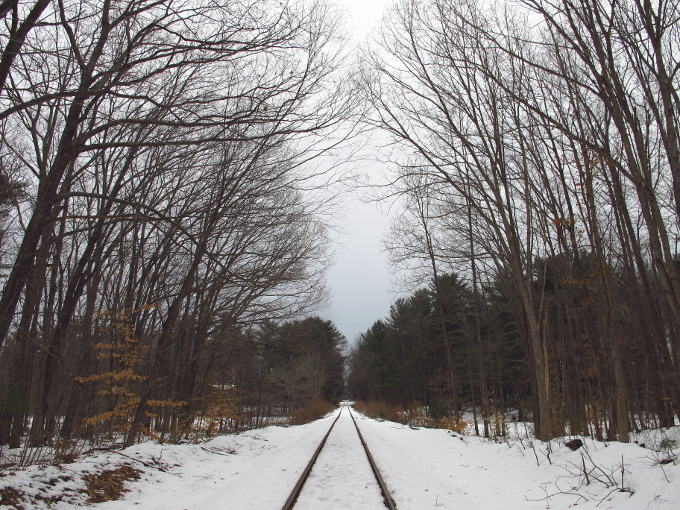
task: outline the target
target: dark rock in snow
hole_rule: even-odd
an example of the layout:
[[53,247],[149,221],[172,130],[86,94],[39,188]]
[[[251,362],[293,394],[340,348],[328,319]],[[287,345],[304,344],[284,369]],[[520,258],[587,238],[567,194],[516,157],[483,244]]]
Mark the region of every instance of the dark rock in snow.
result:
[[578,449],[582,446],[583,446],[583,442],[579,439],[572,439],[572,440],[565,442],[565,446],[569,447],[572,451],[576,451]]

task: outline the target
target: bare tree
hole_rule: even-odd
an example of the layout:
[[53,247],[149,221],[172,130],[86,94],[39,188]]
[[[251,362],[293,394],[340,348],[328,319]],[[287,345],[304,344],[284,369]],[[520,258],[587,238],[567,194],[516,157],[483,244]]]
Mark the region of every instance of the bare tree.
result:
[[[45,10],[42,23],[26,36],[21,55],[11,67],[2,100],[2,150],[27,179],[29,204],[15,207],[25,227],[15,238],[16,248],[0,302],[0,345],[5,355],[11,346],[16,365],[26,368],[22,389],[25,400],[35,401],[32,437],[35,444],[52,438],[65,408],[78,410],[83,384],[74,382],[96,354],[94,344],[119,345],[131,338],[148,343],[138,368],[146,373],[138,408],[127,441],[135,440],[150,397],[195,401],[203,392],[212,361],[205,360],[220,350],[220,340],[234,337],[221,333],[250,325],[265,318],[283,319],[317,308],[327,298],[322,278],[329,263],[324,215],[329,205],[321,192],[313,200],[307,191],[319,185],[319,170],[309,162],[332,152],[353,130],[343,126],[341,136],[330,132],[352,114],[355,100],[335,73],[343,58],[328,7],[320,3],[299,6],[270,2],[133,2],[90,4],[58,2]],[[102,314],[125,317],[112,331],[102,332]],[[125,337],[115,329],[129,321],[135,337]],[[74,428],[71,414],[62,430],[68,437]],[[120,363],[109,360],[111,371]]]
[[[87,6],[77,3],[69,6],[61,4],[48,15],[53,22],[31,34],[31,51],[12,72],[14,86],[8,91],[7,106],[0,117],[6,120],[5,142],[15,153],[24,154],[33,139],[35,165],[22,155],[23,161],[39,182],[31,214],[0,302],[0,337],[4,342],[21,295],[34,269],[34,261],[40,240],[53,223],[54,208],[60,206],[77,174],[97,152],[121,146],[194,145],[213,140],[267,140],[280,135],[311,134],[339,122],[343,103],[334,87],[314,109],[301,105],[313,94],[321,91],[321,79],[335,69],[334,57],[323,50],[332,36],[325,27],[322,7],[317,6],[301,16],[285,5],[270,9],[260,3],[234,2],[227,7],[141,2],[119,5]],[[139,128],[148,132],[173,127],[173,140],[131,134]],[[64,44],[55,50],[48,49],[52,39]],[[48,78],[50,70],[59,76],[54,83]]]
[[[541,316],[540,297],[530,283],[534,253],[531,217],[519,212],[528,210],[528,195],[522,178],[525,172],[514,135],[515,126],[508,122],[512,105],[503,89],[486,75],[505,72],[499,65],[504,55],[482,43],[479,37],[460,30],[458,17],[450,16],[451,5],[437,3],[422,5],[406,1],[397,7],[380,41],[387,57],[383,58],[377,53],[368,54],[370,69],[366,74],[365,84],[369,100],[375,107],[374,124],[389,132],[400,143],[423,159],[423,168],[439,182],[446,183],[453,194],[462,198],[472,210],[484,232],[475,239],[486,239],[484,252],[492,256],[499,270],[508,275],[521,307],[534,377],[537,409],[536,421],[539,438],[548,438],[551,434],[550,395],[546,349]],[[519,81],[521,70],[514,75],[503,75],[506,80]],[[486,73],[476,71],[476,66],[485,66]],[[475,16],[474,10],[466,15]]]
[[[395,143],[410,153],[400,162],[400,182],[428,181],[428,190],[436,192],[439,208],[429,216],[450,251],[439,249],[446,264],[461,255],[470,259],[473,283],[478,281],[476,263],[481,260],[484,274],[503,283],[524,336],[533,383],[539,437],[548,437],[563,427],[586,423],[586,408],[599,437],[604,422],[607,434],[625,442],[636,418],[632,405],[640,406],[636,389],[641,378],[652,380],[657,396],[678,392],[659,375],[668,369],[677,338],[672,332],[667,343],[661,330],[675,331],[677,300],[674,239],[677,223],[675,160],[677,109],[674,74],[677,21],[675,5],[638,2],[522,2],[529,10],[509,8],[493,12],[472,1],[463,3],[444,0],[420,4],[404,2],[396,6],[380,40],[382,51],[366,52],[365,88],[375,111],[370,122],[393,135]],[[647,344],[652,329],[650,348],[657,353],[644,377],[630,376],[641,341]],[[639,316],[623,313],[629,293],[646,296],[647,311]],[[668,409],[657,403],[645,402],[657,408],[659,420],[668,421]],[[401,248],[406,257],[420,257],[407,241]],[[567,355],[570,362],[555,364],[554,357]],[[659,304],[657,287],[663,289],[664,302]],[[625,275],[629,290],[623,291],[621,275]],[[417,216],[418,204],[406,203]],[[544,23],[531,23],[539,13]]]

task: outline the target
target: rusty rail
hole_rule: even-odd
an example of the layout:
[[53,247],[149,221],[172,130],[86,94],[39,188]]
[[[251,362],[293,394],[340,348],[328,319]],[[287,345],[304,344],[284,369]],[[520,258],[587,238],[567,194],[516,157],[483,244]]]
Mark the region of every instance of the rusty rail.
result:
[[[294,506],[300,494],[305,483],[308,478],[317,459],[337,421],[342,413],[343,409],[341,409],[339,414],[333,422],[317,448],[314,454],[305,468],[281,510],[291,510]],[[383,497],[383,501],[386,507],[391,510],[396,510],[395,503],[391,496],[376,464],[363,437],[356,421],[348,406],[346,406],[348,411],[356,429],[374,475],[379,486]]]
[[323,438],[311,459],[307,465],[284,505],[282,510],[288,510],[292,509],[308,477],[311,472],[312,468],[325,444],[328,437],[337,421],[342,413],[342,409]]
[[366,454],[376,479],[380,487],[383,497],[385,506],[391,510],[396,510],[395,503],[391,496],[376,464],[361,433],[357,423],[349,408],[347,408],[353,421]]

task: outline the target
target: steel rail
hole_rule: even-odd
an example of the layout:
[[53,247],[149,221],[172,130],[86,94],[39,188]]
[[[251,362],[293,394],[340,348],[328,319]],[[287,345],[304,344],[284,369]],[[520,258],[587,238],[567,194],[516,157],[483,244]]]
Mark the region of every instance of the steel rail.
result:
[[359,436],[361,442],[363,446],[376,479],[380,487],[382,493],[385,506],[391,510],[396,510],[395,503],[391,496],[376,464],[361,433],[357,423],[349,407],[348,410]]
[[[310,473],[334,426],[342,413],[342,408],[336,418],[318,446],[314,454],[301,475],[281,510],[291,510],[295,504]],[[368,459],[371,468],[380,488],[383,498],[383,502],[388,509],[392,510],[396,510],[395,504],[373,458],[363,437],[356,421],[351,411],[348,406],[342,406],[347,408]]]
[[331,432],[335,424],[338,420],[342,412],[342,408],[336,418],[318,446],[314,454],[304,470],[290,495],[281,510],[291,510],[295,503],[318,457],[325,444],[327,439]]

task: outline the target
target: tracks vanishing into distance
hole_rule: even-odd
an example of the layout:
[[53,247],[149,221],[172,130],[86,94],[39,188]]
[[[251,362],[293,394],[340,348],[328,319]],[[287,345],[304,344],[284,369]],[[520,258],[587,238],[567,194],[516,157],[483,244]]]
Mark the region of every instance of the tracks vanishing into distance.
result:
[[[351,508],[379,508],[383,505],[391,510],[397,509],[351,411],[348,406],[343,406],[320,443],[281,510],[316,508],[322,502],[325,508],[332,508],[334,501],[338,507]],[[332,500],[340,495],[354,501]],[[363,452],[358,448],[359,442],[363,448]],[[346,409],[347,415],[342,416]]]

